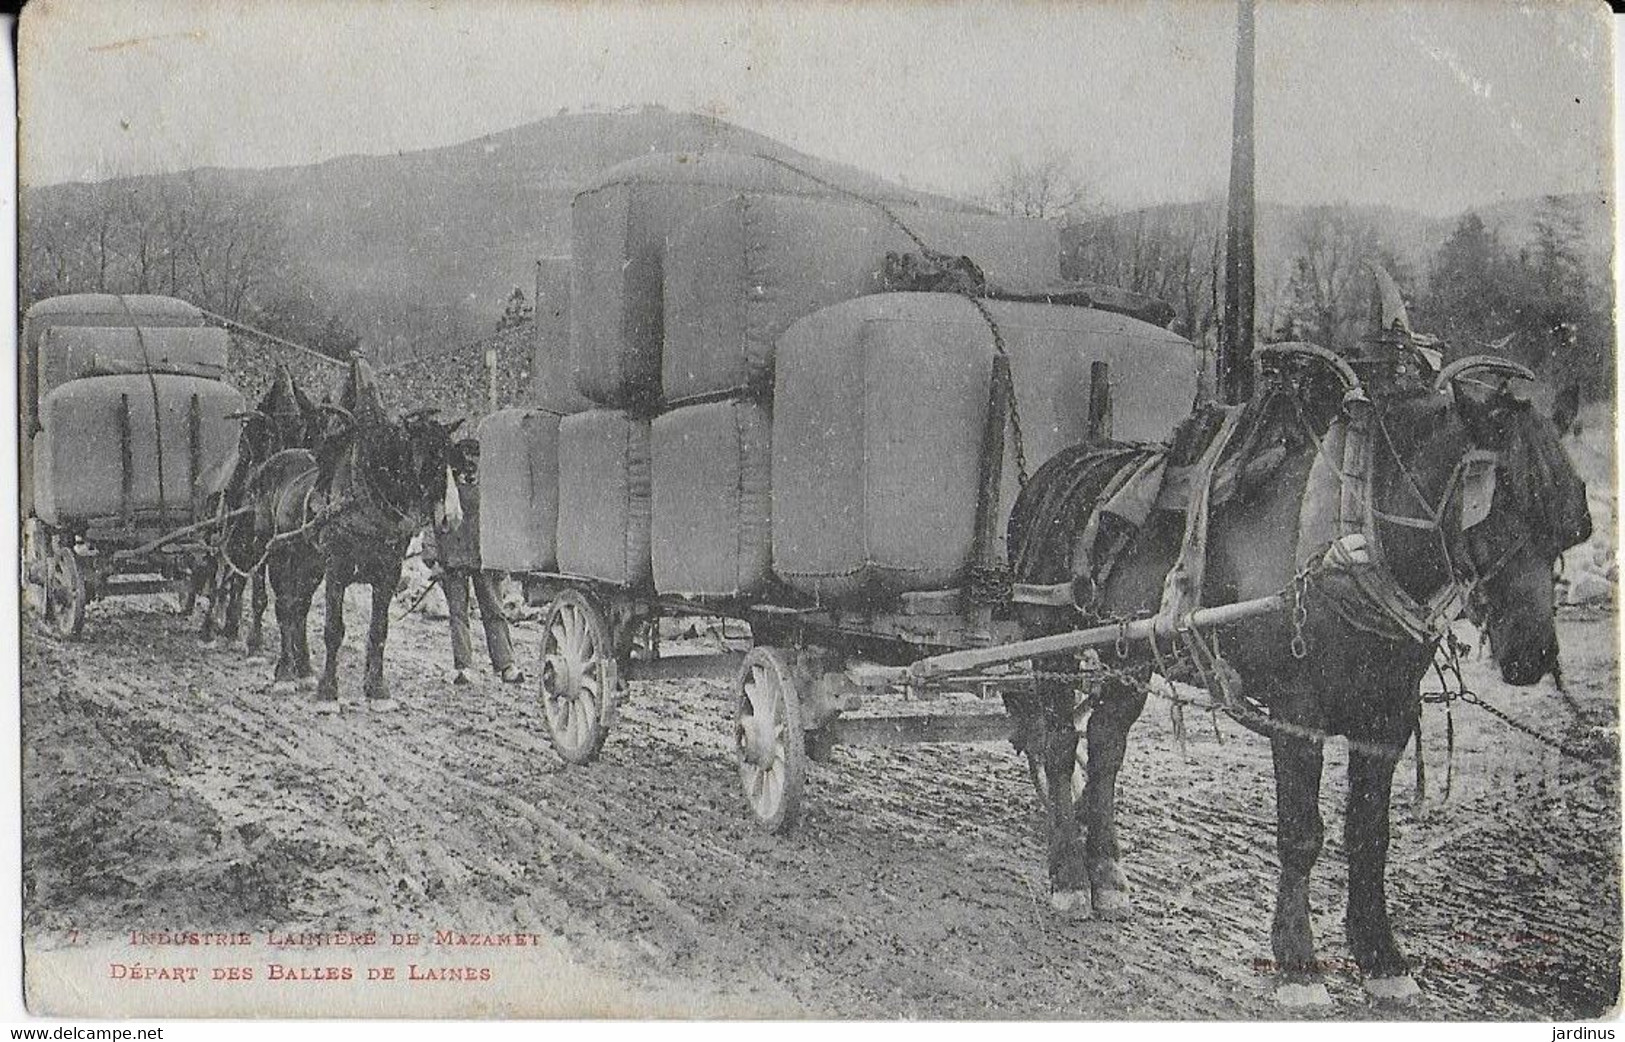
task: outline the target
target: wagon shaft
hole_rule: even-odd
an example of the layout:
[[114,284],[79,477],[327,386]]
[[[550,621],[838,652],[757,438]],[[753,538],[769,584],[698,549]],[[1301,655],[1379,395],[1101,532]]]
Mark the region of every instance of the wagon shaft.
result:
[[1233,623],[1281,610],[1287,605],[1283,595],[1276,595],[1193,611],[1180,619],[1146,618],[1119,624],[1110,624],[987,648],[952,652],[920,659],[908,667],[897,667],[888,674],[897,681],[929,679],[963,671],[1110,644],[1119,640],[1138,641],[1154,637],[1170,637],[1185,629],[1201,629]]

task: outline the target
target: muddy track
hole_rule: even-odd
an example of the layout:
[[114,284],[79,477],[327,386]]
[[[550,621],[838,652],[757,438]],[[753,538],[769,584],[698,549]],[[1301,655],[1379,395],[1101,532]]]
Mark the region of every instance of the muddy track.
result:
[[[836,750],[832,763],[812,767],[804,825],[788,839],[758,834],[745,818],[725,739],[731,700],[723,684],[638,682],[598,763],[568,770],[550,751],[531,692],[483,679],[471,689],[450,687],[443,622],[415,616],[395,627],[387,659],[401,712],[369,715],[359,706],[358,652],[341,672],[344,712],[318,718],[308,698],[269,695],[269,666],[230,648],[202,649],[181,621],[140,598],[95,605],[82,641],[60,644],[24,623],[25,885],[29,935],[139,928],[532,930],[564,938],[578,958],[626,981],[677,980],[696,991],[758,996],[764,1012],[881,1017],[1277,1018],[1264,960],[1274,873],[1268,746],[1228,722],[1192,716],[1187,756],[1176,747],[1166,711],[1154,704],[1134,731],[1119,818],[1140,914],[1132,923],[1066,922],[1048,913],[1037,812],[1022,763],[1003,744]],[[1428,716],[1429,808],[1416,809],[1408,757],[1399,774],[1390,894],[1395,924],[1429,998],[1409,1015],[1427,1018],[1567,1019],[1608,1009],[1619,989],[1618,761],[1595,766],[1567,759],[1472,707],[1456,707],[1453,795],[1443,803],[1443,713]],[[1572,707],[1549,688],[1510,692],[1475,662],[1471,679],[1487,698],[1521,719],[1575,739],[1618,734],[1612,616],[1566,618],[1563,633]],[[1342,960],[1341,747],[1327,751],[1327,849],[1315,877],[1316,930],[1324,958]],[[1337,1017],[1375,1016],[1346,972],[1330,979]],[[536,627],[521,624],[515,637],[534,656]]]

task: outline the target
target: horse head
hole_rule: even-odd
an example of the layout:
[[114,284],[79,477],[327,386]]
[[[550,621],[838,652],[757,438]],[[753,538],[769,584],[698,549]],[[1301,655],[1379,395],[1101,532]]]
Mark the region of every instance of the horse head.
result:
[[325,416],[297,384],[286,364],[278,364],[276,377],[255,407],[255,412],[265,419],[263,436],[272,442],[271,453],[287,448],[310,447],[316,443],[323,430]]
[[[1472,588],[1473,611],[1488,633],[1492,653],[1505,680],[1512,685],[1530,686],[1547,674],[1559,675],[1555,609],[1555,573],[1562,552],[1590,538],[1591,523],[1584,484],[1561,445],[1557,426],[1509,388],[1511,378],[1531,379],[1528,370],[1504,360],[1481,356],[1454,362],[1441,373],[1436,386],[1451,397],[1446,413],[1454,422],[1442,424],[1439,437],[1452,440],[1488,464],[1474,469],[1466,453],[1423,450],[1414,463],[1424,483],[1429,479],[1425,472],[1450,468],[1460,483],[1454,490],[1459,506],[1453,533]],[[1489,383],[1472,378],[1486,374],[1499,378]]]
[[464,423],[461,418],[446,423],[435,419],[435,409],[425,408],[408,413],[401,421],[406,440],[407,466],[414,485],[414,498],[424,512],[432,515],[435,521],[454,527],[462,522],[462,512],[454,475],[471,471],[475,461],[466,446],[452,440],[452,434]]

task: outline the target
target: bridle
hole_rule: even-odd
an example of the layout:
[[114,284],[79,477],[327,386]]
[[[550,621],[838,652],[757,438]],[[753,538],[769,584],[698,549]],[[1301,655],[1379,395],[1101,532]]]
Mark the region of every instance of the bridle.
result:
[[[1292,396],[1299,425],[1327,464],[1334,466],[1339,485],[1353,502],[1339,510],[1340,537],[1327,552],[1326,563],[1344,566],[1357,595],[1341,599],[1339,614],[1362,629],[1406,634],[1422,643],[1441,636],[1441,624],[1464,610],[1479,623],[1494,614],[1485,589],[1531,541],[1526,530],[1487,567],[1480,567],[1473,554],[1471,529],[1488,515],[1499,453],[1470,449],[1457,461],[1434,503],[1422,490],[1421,483],[1398,451],[1381,410],[1375,408],[1349,363],[1329,350],[1308,344],[1268,345],[1256,352],[1261,384],[1265,360],[1301,357],[1331,370],[1342,383],[1344,412],[1349,418],[1348,444],[1356,437],[1352,429],[1376,430],[1398,472],[1398,478],[1420,509],[1420,516],[1378,510],[1370,483],[1374,460],[1368,456],[1364,473],[1351,473],[1347,461],[1327,457],[1324,443]],[[1446,577],[1445,584],[1422,604],[1406,593],[1381,557],[1377,522],[1435,534]],[[1534,378],[1524,366],[1492,356],[1470,356],[1447,365],[1434,381],[1434,393],[1455,395],[1455,382],[1470,371],[1490,370],[1506,377]],[[1347,539],[1358,533],[1363,551],[1350,552]],[[1468,544],[1452,551],[1452,533]],[[1468,516],[1469,499],[1476,494],[1472,515]],[[1454,505],[1458,524],[1448,523]]]
[[[1422,517],[1390,513],[1372,505],[1371,511],[1375,519],[1383,523],[1437,534],[1439,551],[1443,558],[1449,583],[1456,585],[1475,625],[1481,626],[1496,613],[1486,589],[1533,540],[1527,527],[1486,567],[1480,567],[1473,551],[1473,528],[1480,517],[1469,524],[1464,516],[1469,474],[1481,468],[1493,475],[1500,462],[1500,454],[1491,450],[1470,449],[1457,461],[1445,483],[1436,504],[1429,504],[1413,471],[1399,455],[1383,415],[1379,412],[1373,418],[1403,483],[1421,508]],[[1452,504],[1457,504],[1458,525],[1448,525]],[[1451,535],[1457,535],[1464,544],[1452,552]],[[1493,496],[1493,484],[1483,495]]]

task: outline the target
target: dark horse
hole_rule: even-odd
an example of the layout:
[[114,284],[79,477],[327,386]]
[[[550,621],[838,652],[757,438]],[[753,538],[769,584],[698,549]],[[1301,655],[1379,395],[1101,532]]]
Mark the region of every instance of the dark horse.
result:
[[[1447,367],[1432,390],[1367,399],[1351,369],[1318,349],[1302,348],[1271,375],[1239,418],[1261,467],[1240,467],[1232,495],[1211,510],[1199,603],[1220,605],[1286,592],[1288,609],[1227,627],[1190,648],[1216,696],[1271,742],[1277,794],[1277,846],[1281,869],[1271,938],[1280,1000],[1289,1004],[1328,1002],[1314,954],[1306,883],[1324,841],[1319,799],[1324,739],[1337,734],[1349,740],[1349,793],[1344,832],[1348,864],[1347,937],[1368,990],[1376,999],[1407,1000],[1418,992],[1391,932],[1384,889],[1392,776],[1399,756],[1419,723],[1421,682],[1454,610],[1440,592],[1466,592],[1506,682],[1525,687],[1558,670],[1553,568],[1562,551],[1590,536],[1585,491],[1550,422],[1509,391],[1507,377],[1528,373],[1498,359],[1476,358]],[[1050,834],[1049,864],[1055,905],[1113,918],[1131,914],[1114,821],[1115,786],[1130,728],[1146,704],[1147,654],[1121,648],[1100,653],[1112,671],[1087,701],[1085,787],[1075,808],[1071,783],[1078,741],[1072,684],[1038,681],[1031,696],[1010,698],[1019,741],[1042,764]],[[1087,608],[1101,620],[1156,613],[1186,537],[1184,513],[1153,511],[1097,586],[1079,540],[1093,502],[1067,493],[1066,476],[1082,456],[1052,460],[1028,483],[1012,516],[1011,553],[1018,582],[1066,582],[1097,591]],[[1326,564],[1339,542],[1310,544],[1304,506],[1316,476],[1331,473],[1332,499],[1367,509],[1373,545],[1341,543],[1366,565],[1362,587]],[[1367,410],[1368,480],[1350,485],[1347,465],[1315,470],[1316,457],[1334,453],[1327,426],[1343,410]],[[1073,609],[1036,608],[1023,617],[1033,633],[1077,628]],[[1430,627],[1397,625],[1403,604],[1437,607]],[[1071,658],[1053,657],[1034,662],[1035,669],[1066,674],[1078,667]],[[1489,386],[1469,378],[1487,372],[1503,378]],[[1345,386],[1333,389],[1326,368],[1337,369]]]
[[213,568],[207,578],[208,607],[201,618],[200,637],[206,645],[213,642],[217,630],[228,641],[236,640],[241,626],[244,587],[251,587],[252,604],[245,647],[253,654],[263,647],[262,619],[268,602],[267,577],[263,559],[267,548],[252,513],[251,490],[262,467],[275,454],[287,449],[312,447],[322,429],[325,415],[297,385],[286,365],[278,365],[275,380],[253,409],[238,415],[242,423],[236,464],[220,497],[219,515],[222,519]]
[[424,409],[401,418],[386,411],[367,363],[355,359],[337,405],[322,407],[337,417],[314,453],[296,449],[275,454],[262,468],[255,489],[259,530],[269,543],[268,565],[282,645],[272,690],[288,690],[312,677],[306,622],[313,595],[323,582],[326,609],[324,669],[315,690],[319,709],[337,708],[337,664],[344,631],[344,593],[357,581],[371,586],[371,614],[363,688],[369,707],[380,709],[393,707],[383,670],[383,652],[388,633],[389,611],[411,536],[443,511],[454,518],[460,509],[449,471],[456,454],[450,434],[461,423],[441,424]]

